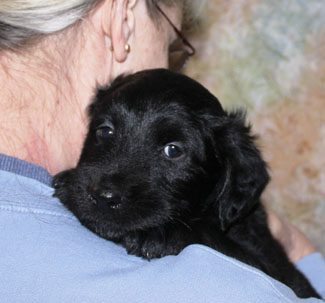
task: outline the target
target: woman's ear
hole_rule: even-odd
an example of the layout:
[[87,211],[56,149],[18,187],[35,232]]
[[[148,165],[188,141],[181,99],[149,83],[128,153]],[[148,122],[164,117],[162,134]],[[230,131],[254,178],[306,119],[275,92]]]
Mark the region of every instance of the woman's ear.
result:
[[128,54],[130,50],[130,36],[134,33],[135,25],[134,8],[138,0],[111,0],[107,1],[110,5],[110,17],[102,22],[109,22],[108,26],[105,28],[107,34],[111,40],[111,47],[114,57],[117,62],[124,62],[127,58]]
[[218,149],[218,156],[224,167],[224,176],[220,176],[219,181],[209,199],[209,201],[219,216],[220,224],[222,229],[226,230],[239,219],[245,217],[259,202],[260,195],[269,181],[269,176],[267,170],[267,166],[254,142],[254,138],[251,134],[250,127],[245,125],[245,113],[238,111],[226,115],[214,130],[214,144]]
[[124,62],[127,58],[130,51],[130,47],[132,48],[133,37],[135,30],[135,20],[136,6],[139,0],[104,0],[97,4],[93,9],[89,15],[90,16],[89,20],[92,27],[91,30],[97,33],[96,37],[100,37],[100,41],[96,41],[96,44],[102,41],[106,53],[110,52],[114,60],[120,63]]

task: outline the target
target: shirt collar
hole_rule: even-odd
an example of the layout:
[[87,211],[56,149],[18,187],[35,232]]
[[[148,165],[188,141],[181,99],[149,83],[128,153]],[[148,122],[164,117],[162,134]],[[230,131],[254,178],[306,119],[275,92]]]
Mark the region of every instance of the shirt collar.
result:
[[45,184],[49,186],[51,186],[52,182],[52,177],[46,169],[38,165],[30,163],[20,159],[5,155],[0,153],[0,170],[6,171],[36,180]]

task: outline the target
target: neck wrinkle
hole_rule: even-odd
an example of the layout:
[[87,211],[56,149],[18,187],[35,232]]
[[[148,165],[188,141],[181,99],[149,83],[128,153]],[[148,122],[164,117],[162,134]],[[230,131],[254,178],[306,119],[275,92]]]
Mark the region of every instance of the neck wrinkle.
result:
[[[54,173],[74,164],[81,148],[82,130],[86,127],[85,104],[79,101],[91,98],[74,94],[73,91],[79,92],[78,83],[62,68],[55,66],[46,70],[37,62],[26,63],[24,58],[17,60],[7,60],[6,68],[0,70],[0,82],[5,84],[0,93],[0,105],[1,109],[0,116],[1,125],[0,130],[0,152],[41,166]],[[36,71],[37,66],[40,72]]]

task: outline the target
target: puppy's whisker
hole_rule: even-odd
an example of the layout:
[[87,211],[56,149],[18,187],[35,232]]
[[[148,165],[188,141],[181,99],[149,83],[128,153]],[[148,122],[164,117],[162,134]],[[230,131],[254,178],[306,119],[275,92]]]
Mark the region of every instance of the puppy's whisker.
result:
[[185,226],[188,230],[192,231],[192,228],[186,223],[180,219],[176,218],[174,218],[173,221],[176,221],[180,223]]

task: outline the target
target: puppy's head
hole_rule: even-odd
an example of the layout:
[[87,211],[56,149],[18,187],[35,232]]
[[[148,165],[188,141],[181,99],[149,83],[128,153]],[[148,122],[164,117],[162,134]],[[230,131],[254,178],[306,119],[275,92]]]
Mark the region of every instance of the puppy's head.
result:
[[153,228],[172,222],[188,222],[192,219],[207,215],[215,217],[220,224],[221,228],[225,229],[250,211],[256,203],[268,180],[266,166],[253,142],[249,128],[244,125],[244,116],[240,113],[227,114],[222,108],[218,100],[199,84],[188,77],[159,69],[141,72],[131,75],[118,78],[108,90],[100,90],[95,101],[90,108],[90,121],[89,130],[79,162],[76,168],[57,177],[57,195],[77,216],[83,224],[106,238],[118,238],[131,231]]

